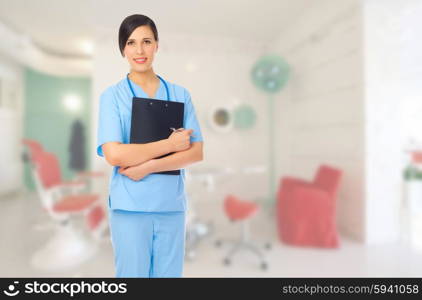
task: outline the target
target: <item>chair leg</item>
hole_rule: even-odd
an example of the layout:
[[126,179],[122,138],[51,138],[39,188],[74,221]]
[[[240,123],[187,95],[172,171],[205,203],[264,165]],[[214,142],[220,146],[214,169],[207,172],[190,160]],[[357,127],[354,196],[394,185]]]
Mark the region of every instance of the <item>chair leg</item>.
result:
[[232,256],[242,248],[243,244],[242,242],[239,242],[233,245],[233,246],[226,256],[226,258],[230,259]]
[[223,260],[224,264],[229,265],[231,262],[232,257],[239,251],[243,248],[248,249],[258,257],[260,261],[261,267],[263,269],[267,269],[268,265],[266,261],[265,260],[263,252],[255,245],[253,243],[249,242],[249,233],[248,220],[244,220],[242,226],[242,232],[241,239],[237,241],[236,241]]
[[233,245],[239,242],[237,241],[239,240],[229,239],[219,239],[215,240],[215,246],[218,247],[222,246],[224,244],[228,244]]
[[209,235],[213,233],[213,223],[209,221],[210,222],[204,223],[199,220],[199,219],[195,218],[189,222],[186,226],[186,242],[185,251],[186,255],[185,257],[189,260],[193,260],[196,255],[196,249],[200,242]]
[[265,259],[264,258],[263,252],[262,252],[254,245],[250,243],[245,243],[244,246],[246,247],[254,253],[261,259]]
[[59,271],[80,265],[88,260],[95,255],[97,248],[95,244],[90,243],[88,239],[70,224],[63,226],[58,226],[55,233],[53,235],[43,247],[34,252],[31,258],[30,265],[36,269],[47,271]]

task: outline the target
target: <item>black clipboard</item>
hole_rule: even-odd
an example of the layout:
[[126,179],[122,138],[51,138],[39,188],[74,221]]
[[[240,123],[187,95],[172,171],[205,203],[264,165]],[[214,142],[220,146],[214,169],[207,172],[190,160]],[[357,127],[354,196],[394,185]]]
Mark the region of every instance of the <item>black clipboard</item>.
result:
[[[130,137],[130,143],[136,143],[140,144],[153,142],[168,138],[172,132],[171,127],[178,129],[183,127],[184,111],[184,103],[180,102],[147,98],[143,98],[133,97],[132,102],[131,124]],[[180,175],[180,170],[172,170],[170,171],[156,172],[152,174]],[[172,152],[156,158],[161,158],[174,153]]]

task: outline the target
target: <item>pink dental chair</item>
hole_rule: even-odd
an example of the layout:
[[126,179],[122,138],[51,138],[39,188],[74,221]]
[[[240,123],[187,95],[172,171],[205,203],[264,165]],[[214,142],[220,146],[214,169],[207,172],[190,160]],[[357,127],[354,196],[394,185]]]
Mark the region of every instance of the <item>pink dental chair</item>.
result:
[[[86,182],[80,180],[76,181],[66,182],[62,181],[60,167],[57,157],[52,153],[46,152],[38,142],[27,139],[23,141],[28,150],[28,154],[36,189],[42,204],[42,207],[55,222],[56,226],[54,235],[43,248],[34,253],[31,260],[31,264],[38,269],[49,270],[59,270],[78,265],[89,259],[96,251],[97,243],[102,237],[104,232],[107,227],[106,216],[103,208],[99,202],[99,195],[86,193]],[[85,226],[83,233],[73,225],[75,219],[81,216],[85,219]],[[100,173],[91,173],[90,176],[101,177]],[[86,237],[85,231],[89,232],[90,237]]]

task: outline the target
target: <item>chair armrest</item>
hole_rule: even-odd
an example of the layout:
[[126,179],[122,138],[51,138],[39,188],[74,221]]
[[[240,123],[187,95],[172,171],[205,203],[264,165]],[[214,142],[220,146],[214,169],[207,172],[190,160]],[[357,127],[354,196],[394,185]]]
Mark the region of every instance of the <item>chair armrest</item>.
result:
[[88,177],[88,178],[91,177],[101,177],[105,176],[105,173],[100,171],[87,171],[85,172],[81,172],[76,175],[77,178]]
[[313,183],[305,180],[293,177],[288,176],[281,178],[281,186],[283,187],[288,186],[305,185],[303,186],[313,185]]
[[[54,187],[57,191],[61,191],[58,193],[62,196],[63,196],[71,194],[79,194],[81,193],[88,188],[88,183],[85,181],[80,180],[77,180],[73,181],[65,181],[59,182],[61,183]],[[57,195],[57,192],[54,194]]]
[[62,181],[59,186],[63,188],[69,187],[72,188],[85,187],[86,185],[87,184],[83,181]]
[[288,177],[284,177],[280,180],[280,184],[279,188],[277,192],[277,197],[280,199],[285,198],[283,199],[289,198],[295,188],[299,186],[312,186],[312,183],[304,180],[292,177],[286,176]]

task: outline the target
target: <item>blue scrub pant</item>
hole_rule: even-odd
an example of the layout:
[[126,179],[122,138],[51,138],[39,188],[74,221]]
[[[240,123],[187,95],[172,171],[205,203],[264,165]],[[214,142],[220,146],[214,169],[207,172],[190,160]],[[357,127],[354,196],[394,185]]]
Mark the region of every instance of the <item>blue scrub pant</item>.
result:
[[111,240],[114,251],[114,257],[116,272],[116,277],[181,277],[183,272],[183,268],[185,248],[185,212],[143,212],[119,210],[113,210],[109,209],[109,217],[111,236]]

